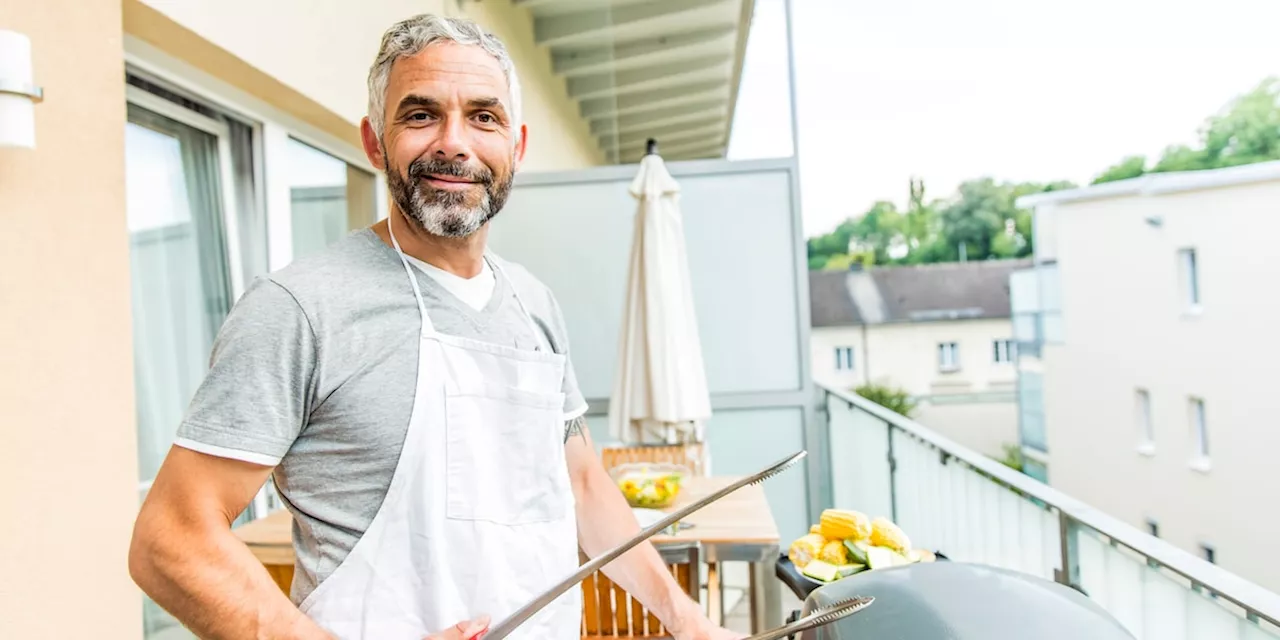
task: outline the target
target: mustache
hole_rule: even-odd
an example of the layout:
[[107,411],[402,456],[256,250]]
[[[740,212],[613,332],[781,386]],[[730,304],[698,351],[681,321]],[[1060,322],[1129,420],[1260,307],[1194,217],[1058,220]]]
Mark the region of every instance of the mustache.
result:
[[486,167],[474,167],[462,162],[445,161],[432,158],[428,159],[420,158],[411,163],[407,170],[408,177],[412,180],[421,180],[433,175],[454,177],[486,185],[492,184],[494,180],[494,173]]

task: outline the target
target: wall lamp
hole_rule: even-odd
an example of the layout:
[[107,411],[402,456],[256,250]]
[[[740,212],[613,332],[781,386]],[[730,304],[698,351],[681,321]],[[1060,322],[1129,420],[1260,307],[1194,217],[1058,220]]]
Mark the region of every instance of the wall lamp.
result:
[[43,100],[43,90],[34,84],[30,41],[27,35],[0,29],[0,147],[35,148],[35,129],[34,106]]

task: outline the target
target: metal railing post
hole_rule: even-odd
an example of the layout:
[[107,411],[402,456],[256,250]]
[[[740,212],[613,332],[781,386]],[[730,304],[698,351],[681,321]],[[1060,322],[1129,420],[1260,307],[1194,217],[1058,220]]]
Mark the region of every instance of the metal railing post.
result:
[[890,497],[891,517],[894,522],[898,522],[898,512],[896,500],[896,458],[894,453],[893,438],[893,432],[894,428],[891,423],[886,423],[887,433],[887,458],[889,474],[889,485]]
[[1060,557],[1060,568],[1055,571],[1055,579],[1058,583],[1075,588],[1080,589],[1080,573],[1078,543],[1077,539],[1078,527],[1066,512],[1058,509]]

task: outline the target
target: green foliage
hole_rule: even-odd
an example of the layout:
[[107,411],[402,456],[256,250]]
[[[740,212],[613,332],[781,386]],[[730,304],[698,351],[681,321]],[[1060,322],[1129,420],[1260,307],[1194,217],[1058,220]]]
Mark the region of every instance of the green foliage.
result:
[[[1033,254],[1032,212],[1016,208],[1015,201],[1025,195],[1076,187],[1069,182],[1035,183],[1007,183],[984,177],[964,181],[949,198],[927,200],[924,182],[912,177],[908,187],[906,210],[900,210],[893,202],[879,201],[859,215],[846,219],[834,231],[811,238],[807,246],[810,270],[846,268],[856,259],[867,265],[926,264],[961,260],[977,260],[1017,258]],[[1155,163],[1140,155],[1127,157],[1098,175],[1092,184],[1135,178],[1148,173],[1219,168],[1280,159],[1280,78],[1268,78],[1251,91],[1236,98],[1219,114],[1205,120],[1197,147],[1169,146]]]
[[859,395],[906,417],[910,417],[917,404],[906,391],[887,385],[871,383],[856,387],[853,391]]
[[1092,184],[1097,184],[1134,178],[1143,175],[1146,171],[1146,156],[1130,156],[1115,165],[1111,166],[1093,180]]
[[1196,147],[1177,145],[1167,147],[1158,161],[1148,169],[1145,157],[1137,156],[1129,157],[1105,171],[1094,180],[1094,184],[1132,178],[1151,173],[1215,169],[1280,159],[1280,76],[1266,79],[1251,91],[1234,99],[1223,112],[1207,119],[1200,131],[1200,144]]
[[828,257],[825,264],[820,268],[823,270],[831,270],[842,271],[849,270],[853,264],[860,263],[863,268],[868,267],[874,264],[874,254],[865,251],[842,254],[836,254]]
[[998,460],[1002,464],[1020,472],[1024,471],[1024,458],[1021,449],[1018,445],[1004,444],[1002,447],[1004,453],[1004,457]]

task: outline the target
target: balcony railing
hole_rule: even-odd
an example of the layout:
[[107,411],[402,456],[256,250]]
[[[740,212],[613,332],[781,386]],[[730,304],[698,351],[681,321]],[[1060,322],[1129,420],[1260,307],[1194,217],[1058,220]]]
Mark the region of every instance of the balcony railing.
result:
[[1036,480],[959,445],[902,416],[850,392],[820,387],[829,445],[832,499],[836,505],[891,516],[908,533],[914,545],[941,551],[953,560],[988,564],[1031,574],[1077,587],[1112,614],[1140,640],[1259,640],[1280,638],[1280,596],[1103,513]]

